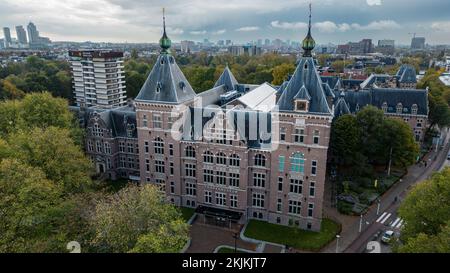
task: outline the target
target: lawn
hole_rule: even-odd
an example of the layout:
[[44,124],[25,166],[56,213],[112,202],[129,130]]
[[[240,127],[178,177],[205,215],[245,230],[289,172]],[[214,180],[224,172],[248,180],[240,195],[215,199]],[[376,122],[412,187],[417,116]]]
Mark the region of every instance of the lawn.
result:
[[191,208],[184,207],[180,207],[180,209],[182,214],[183,220],[184,218],[186,222],[190,220],[190,219],[193,215],[195,213],[195,209]]
[[[228,247],[221,247],[218,251],[217,253],[235,253],[234,250],[234,248]],[[247,253],[249,252],[245,252],[243,251],[237,250],[236,253]]]
[[335,239],[336,234],[340,233],[340,225],[328,219],[323,219],[322,222],[321,232],[316,233],[311,231],[302,230],[298,228],[278,225],[256,220],[250,220],[245,232],[246,237],[257,239],[289,246],[299,250],[317,251],[319,250]]

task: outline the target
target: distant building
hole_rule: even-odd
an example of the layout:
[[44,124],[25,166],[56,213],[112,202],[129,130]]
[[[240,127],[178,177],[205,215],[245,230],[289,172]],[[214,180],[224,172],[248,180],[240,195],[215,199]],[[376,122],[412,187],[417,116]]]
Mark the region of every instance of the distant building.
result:
[[218,46],[224,46],[225,45],[225,41],[223,40],[219,40],[217,43]]
[[90,107],[95,106],[101,108],[113,108],[122,106],[126,104],[126,96],[125,75],[123,63],[123,52],[104,50],[85,50],[81,51],[69,51],[70,60],[72,69],[73,81],[73,89],[75,96],[77,106],[84,107]]
[[12,42],[10,31],[10,28],[9,27],[5,27],[3,28],[4,38],[4,46],[5,48],[9,48],[11,46]]
[[181,41],[181,51],[184,53],[188,53],[192,52],[192,51],[195,46],[195,42],[194,41],[190,41],[184,40],[186,41]]
[[232,41],[230,40],[226,40],[225,45],[227,46],[232,45]]
[[262,51],[260,47],[254,46],[230,46],[228,49],[228,53],[232,54],[230,55],[239,56],[245,55],[252,56],[258,56],[262,54]]
[[423,37],[414,37],[412,40],[411,45],[411,49],[416,50],[421,50],[425,49],[425,45],[426,39]]
[[345,45],[339,45],[337,51],[338,54],[343,54],[360,55],[372,53],[374,52],[373,44],[371,39],[363,39],[362,41],[358,42],[350,42]]
[[24,45],[28,43],[27,36],[25,29],[20,25],[15,27],[16,29],[17,38],[19,43]]
[[264,44],[264,46],[270,46],[271,42],[270,43],[270,39],[265,39]]
[[378,41],[378,45],[376,49],[376,52],[379,52],[388,55],[393,55],[395,52],[395,40],[388,40],[384,39],[386,40],[380,40]]
[[28,35],[28,40],[30,44],[38,44],[39,42],[39,32],[34,24],[35,23],[30,22],[27,27]]

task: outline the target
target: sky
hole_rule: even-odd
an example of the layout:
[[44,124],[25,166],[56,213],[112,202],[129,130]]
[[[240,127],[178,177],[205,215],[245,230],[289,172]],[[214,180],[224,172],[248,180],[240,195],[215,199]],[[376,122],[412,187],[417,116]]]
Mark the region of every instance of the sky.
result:
[[162,7],[166,9],[167,34],[173,41],[188,40],[201,41],[205,38],[213,41],[230,39],[237,43],[241,43],[259,39],[276,39],[300,41],[305,37],[308,19],[308,4],[312,2],[313,36],[318,44],[334,43],[338,44],[370,38],[375,42],[380,39],[395,39],[397,44],[409,44],[414,32],[418,36],[425,36],[428,44],[450,44],[450,0],[257,0],[227,0],[223,1],[213,0],[0,0],[0,27],[9,26],[15,38],[14,25],[27,25],[30,20],[35,23],[42,36],[46,36],[55,41],[134,42],[157,42],[162,34]]

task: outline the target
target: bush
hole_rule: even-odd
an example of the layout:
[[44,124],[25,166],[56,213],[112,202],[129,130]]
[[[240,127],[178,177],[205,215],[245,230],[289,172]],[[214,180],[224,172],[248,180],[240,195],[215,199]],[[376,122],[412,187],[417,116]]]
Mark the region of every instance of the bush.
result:
[[338,211],[343,214],[348,215],[352,215],[353,208],[353,204],[347,203],[349,202],[342,201],[338,201],[337,206]]

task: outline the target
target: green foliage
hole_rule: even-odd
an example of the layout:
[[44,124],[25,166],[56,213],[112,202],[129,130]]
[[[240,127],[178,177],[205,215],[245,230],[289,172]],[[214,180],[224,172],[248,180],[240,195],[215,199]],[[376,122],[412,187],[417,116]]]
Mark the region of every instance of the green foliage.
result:
[[397,252],[433,252],[448,253],[450,250],[450,168],[446,168],[442,172],[434,174],[431,179],[417,185],[406,198],[399,209],[399,215],[405,220],[405,225],[402,231],[401,240],[403,244],[398,247]]
[[295,65],[293,64],[285,63],[287,64],[282,64],[277,66],[273,69],[272,76],[273,74],[273,79],[272,83],[275,85],[280,85],[285,81],[288,79],[288,75],[291,74],[293,74],[295,70]]
[[91,226],[95,232],[93,243],[99,252],[177,252],[182,249],[188,238],[188,226],[182,218],[180,212],[172,205],[165,202],[163,195],[159,192],[158,188],[152,185],[145,185],[140,187],[131,185],[120,191],[115,195],[109,197],[105,200],[98,202],[94,216],[91,222]]

